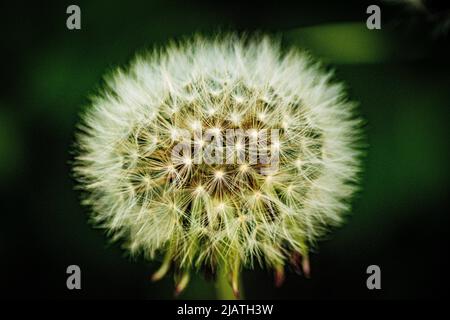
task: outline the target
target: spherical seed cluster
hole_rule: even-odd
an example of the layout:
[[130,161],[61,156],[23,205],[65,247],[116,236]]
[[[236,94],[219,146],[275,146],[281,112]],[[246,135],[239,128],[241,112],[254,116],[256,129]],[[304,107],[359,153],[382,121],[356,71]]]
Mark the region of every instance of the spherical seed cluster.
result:
[[[113,238],[124,240],[131,252],[140,252],[151,259],[160,253],[166,255],[161,269],[154,275],[155,280],[161,278],[172,264],[186,273],[178,286],[186,285],[189,270],[197,268],[223,269],[231,274],[233,287],[237,292],[237,275],[242,267],[253,267],[255,263],[275,268],[279,279],[285,264],[291,262],[297,265],[299,258],[303,258],[304,273],[308,272],[308,247],[331,226],[339,224],[348,206],[347,200],[354,192],[360,163],[357,143],[360,136],[360,120],[353,116],[354,104],[347,102],[341,84],[330,83],[330,74],[326,73],[305,54],[292,50],[283,55],[278,45],[268,38],[244,40],[230,35],[213,41],[198,37],[178,44],[173,44],[163,51],[137,57],[128,68],[115,71],[107,80],[107,88],[94,99],[86,114],[77,139],[79,152],[75,162],[74,171],[81,187],[87,192],[84,202],[92,208],[92,221],[107,230]],[[268,152],[265,162],[258,156],[251,162],[253,136],[259,138],[257,146]],[[202,156],[210,145],[215,145],[213,162]],[[229,144],[225,136],[230,131],[244,133]],[[178,145],[187,146],[181,154],[173,152]],[[215,133],[214,139],[206,140],[204,132]]]

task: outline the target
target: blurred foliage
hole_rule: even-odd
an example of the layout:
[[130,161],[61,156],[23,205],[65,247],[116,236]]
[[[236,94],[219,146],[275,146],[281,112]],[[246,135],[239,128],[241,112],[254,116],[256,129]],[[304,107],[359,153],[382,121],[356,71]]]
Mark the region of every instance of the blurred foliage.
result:
[[[102,82],[102,76],[116,66],[126,64],[136,51],[163,45],[170,39],[188,36],[195,32],[213,34],[219,30],[235,30],[251,34],[257,30],[280,36],[284,46],[296,46],[309,51],[335,70],[336,77],[347,84],[351,98],[360,102],[360,110],[367,123],[368,151],[361,191],[354,202],[354,208],[347,224],[330,235],[330,239],[320,243],[318,253],[312,256],[313,278],[307,280],[290,272],[282,289],[274,289],[272,275],[263,269],[244,273],[246,298],[409,298],[442,296],[448,282],[445,278],[448,250],[444,244],[448,221],[446,191],[449,179],[449,138],[450,68],[448,37],[433,38],[428,25],[402,23],[400,12],[382,4],[383,30],[366,30],[365,25],[367,1],[283,3],[279,1],[265,4],[201,1],[130,1],[123,3],[78,1],[82,11],[82,31],[70,31],[65,28],[65,10],[69,2],[55,1],[47,5],[12,3],[1,11],[5,13],[2,39],[7,44],[2,52],[4,65],[1,77],[0,124],[0,184],[3,205],[0,244],[2,267],[8,275],[3,293],[12,297],[23,296],[78,298],[113,297],[136,298],[171,298],[173,290],[171,276],[156,284],[149,282],[150,273],[158,264],[127,257],[118,244],[109,244],[101,231],[95,230],[87,223],[86,209],[80,206],[70,173],[71,149],[78,115],[88,104],[88,98]],[[213,285],[197,275],[187,289],[184,298],[214,298]],[[72,292],[65,289],[65,267],[77,263],[82,269],[82,291]],[[370,292],[365,288],[366,266],[377,263],[382,269],[382,291]]]
[[0,110],[0,182],[6,182],[10,179],[13,179],[16,174],[18,169],[23,163],[23,143],[21,138],[21,134],[17,128],[17,124],[13,116],[1,109]]

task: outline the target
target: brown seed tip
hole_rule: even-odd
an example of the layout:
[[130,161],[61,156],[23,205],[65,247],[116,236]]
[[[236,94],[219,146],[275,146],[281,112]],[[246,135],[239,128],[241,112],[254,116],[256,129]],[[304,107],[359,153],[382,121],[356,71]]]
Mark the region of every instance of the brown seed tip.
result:
[[295,251],[291,254],[290,261],[290,263],[292,266],[296,274],[302,274],[301,263],[301,256],[299,252]]
[[302,267],[304,274],[306,278],[310,278],[311,272],[310,267],[310,263],[308,255],[304,255],[302,261]]
[[151,281],[153,282],[158,281],[163,278],[168,271],[170,267],[171,263],[171,255],[167,253],[162,264],[159,269],[155,272],[153,274],[151,277]]
[[156,272],[152,274],[151,279],[152,282],[155,282],[159,280],[164,276],[162,275],[157,272]]
[[232,288],[233,294],[237,300],[238,299],[240,298],[240,293],[239,288],[238,279],[233,279],[232,282]]
[[188,272],[187,272],[183,274],[183,275],[176,285],[175,287],[174,296],[177,297],[184,291],[187,286],[190,277]]
[[233,288],[233,294],[236,299],[240,299],[240,293],[238,288]]
[[274,280],[275,282],[275,286],[279,288],[280,287],[283,285],[285,278],[284,266],[277,266],[275,269],[275,275]]

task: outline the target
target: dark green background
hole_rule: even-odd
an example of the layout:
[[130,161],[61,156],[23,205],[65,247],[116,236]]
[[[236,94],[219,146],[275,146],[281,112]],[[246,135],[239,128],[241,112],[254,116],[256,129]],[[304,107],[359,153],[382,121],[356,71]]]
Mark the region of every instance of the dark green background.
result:
[[[448,247],[446,243],[449,221],[447,192],[449,175],[450,53],[448,35],[434,36],[432,24],[418,14],[382,4],[382,30],[369,31],[365,27],[367,5],[377,1],[316,1],[288,3],[280,1],[234,3],[226,1],[125,1],[121,4],[110,1],[56,1],[38,4],[17,1],[1,5],[0,144],[0,179],[1,203],[0,245],[1,293],[7,297],[50,298],[171,298],[173,290],[171,274],[157,284],[148,280],[158,264],[139,260],[130,260],[118,245],[109,245],[103,233],[87,224],[87,210],[80,206],[70,174],[71,145],[78,116],[88,102],[87,98],[101,83],[103,74],[118,65],[126,64],[137,50],[163,45],[170,39],[198,32],[211,34],[219,30],[233,30],[250,33],[260,31],[280,36],[285,46],[298,46],[309,50],[335,69],[337,78],[346,81],[351,98],[360,101],[360,112],[367,121],[366,132],[369,145],[361,191],[355,199],[352,215],[345,226],[333,232],[312,257],[312,278],[308,280],[289,271],[284,287],[274,289],[272,272],[261,270],[244,272],[245,294],[247,298],[304,299],[355,298],[382,299],[442,297],[448,285]],[[196,276],[182,298],[214,298],[213,285]],[[82,31],[66,30],[66,6],[78,3],[82,12]],[[382,291],[369,291],[366,287],[366,267],[372,264],[380,265],[382,273]],[[66,266],[78,264],[82,271],[82,291],[66,290]]]

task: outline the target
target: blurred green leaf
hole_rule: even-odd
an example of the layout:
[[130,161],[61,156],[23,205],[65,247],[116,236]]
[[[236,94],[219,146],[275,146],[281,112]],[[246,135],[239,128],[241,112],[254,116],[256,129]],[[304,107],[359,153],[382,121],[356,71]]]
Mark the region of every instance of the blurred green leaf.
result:
[[345,23],[327,24],[291,30],[285,34],[285,40],[292,44],[308,50],[319,57],[331,63],[346,64],[377,63],[401,59],[415,59],[423,55],[426,45],[427,40],[418,35],[414,41],[412,48],[404,47],[409,42],[402,35],[388,27],[380,30],[369,30],[365,23],[353,22],[351,23]]

